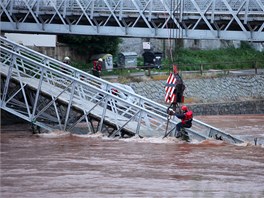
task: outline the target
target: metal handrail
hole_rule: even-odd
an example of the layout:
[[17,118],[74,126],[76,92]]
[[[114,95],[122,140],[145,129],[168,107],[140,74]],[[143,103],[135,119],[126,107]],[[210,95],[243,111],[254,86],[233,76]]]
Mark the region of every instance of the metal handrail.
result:
[[[255,0],[248,1],[226,0],[203,1],[199,0],[181,0],[176,2],[169,0],[136,1],[120,0],[104,0],[100,1],[94,0],[41,0],[35,1],[21,0],[17,1],[13,0],[1,0],[0,4],[1,9],[0,16],[2,19],[2,30],[19,32],[67,33],[71,34],[104,35],[143,37],[168,38],[168,30],[172,30],[179,31],[175,38],[210,39],[216,39],[258,41],[263,41],[263,25],[264,18],[263,11],[263,1]],[[88,19],[84,23],[83,18]],[[19,17],[22,20],[14,20]],[[130,22],[126,22],[128,18]],[[111,21],[110,25],[107,23]],[[54,26],[61,28],[54,28]],[[170,27],[177,27],[176,29]]]
[[11,47],[15,48],[16,46],[16,50],[19,50],[19,52],[24,54],[24,56],[26,52],[28,56],[38,57],[37,62],[42,64],[46,59],[46,65],[52,68],[56,68],[57,71],[61,71],[61,75],[65,75],[65,69],[66,71],[66,75],[69,76],[80,79],[85,82],[98,86],[103,87],[109,87],[114,88],[120,90],[130,96],[136,98],[136,101],[141,101],[141,105],[147,104],[149,108],[151,108],[153,111],[158,112],[162,115],[166,117],[167,116],[166,111],[167,108],[164,106],[147,98],[141,96],[135,93],[132,93],[121,87],[119,87],[103,79],[99,78],[96,77],[90,74],[66,64],[35,51],[28,48],[24,46],[19,46],[14,42],[2,37],[1,38],[0,42],[1,41],[7,42],[12,45],[14,45]]
[[[136,133],[140,134],[140,128],[148,128],[152,134],[143,134],[148,136],[163,135],[165,130],[165,126],[167,121],[167,107],[134,93],[132,93],[124,89],[102,79],[96,77],[63,63],[8,40],[0,36],[1,48],[1,69],[9,70],[11,66],[14,67],[12,72],[9,76],[25,82],[30,83],[27,79],[35,80],[39,85],[44,84],[49,84],[57,92],[54,101],[66,92],[66,101],[75,106],[76,103],[85,104],[87,100],[91,106],[86,111],[91,110],[101,100],[101,106],[104,110],[104,113],[99,115],[103,118],[111,114],[114,115],[114,119],[108,118],[114,122],[119,127],[128,127],[122,123],[118,123],[117,119],[122,118],[131,123],[132,121],[138,125]],[[191,130],[188,131],[194,135],[205,138],[208,137],[209,131],[213,130],[222,134],[227,134],[224,132],[194,119],[194,125],[197,124],[202,127],[199,132]],[[112,87],[125,93],[129,96],[135,98],[133,104],[127,101],[114,95],[110,92]],[[178,119],[174,118],[169,121],[169,128],[173,128],[178,121]],[[27,120],[33,122],[36,115],[28,115]],[[6,108],[5,99],[1,98],[1,108]],[[106,110],[107,105],[110,101],[111,112]],[[39,122],[38,124],[43,127],[43,123]],[[32,107],[26,107],[29,109]]]
[[[46,12],[48,8],[52,8],[54,4],[59,5],[65,1],[63,0],[39,0],[38,5],[34,1],[30,2],[30,0],[27,4],[32,7],[33,11],[35,9],[41,11],[41,8],[45,8]],[[155,11],[164,11],[164,7],[160,4],[164,4],[172,9],[176,7],[176,4],[171,4],[171,0],[155,0],[152,5],[152,9]],[[240,11],[244,12],[248,11],[249,13],[259,11],[263,11],[259,4],[264,2],[257,2],[252,1],[247,7],[243,7]],[[184,0],[181,4],[184,8],[184,13],[192,13],[193,11],[197,11],[191,0]],[[224,5],[223,1],[216,1],[215,8],[208,9],[209,13],[213,9],[215,9],[211,12],[218,12],[229,11]],[[98,1],[94,1],[92,8],[98,11],[102,11],[109,10],[105,3],[101,3]],[[68,10],[79,10],[80,8],[76,0],[68,0],[66,5]],[[135,5],[130,1],[125,0],[121,2],[124,9],[123,11],[132,11],[134,10],[132,6]],[[16,7],[20,8],[24,6],[26,8],[25,2],[20,0],[20,1],[12,1],[12,5],[15,9]],[[203,1],[195,1],[195,2],[203,12],[207,8],[208,4]],[[240,8],[235,5],[237,1],[229,1],[230,7],[235,11]],[[120,0],[113,0],[109,2],[109,6],[116,6]],[[145,3],[141,2],[137,2],[137,4],[142,10],[148,1]],[[82,1],[84,6],[91,1]],[[120,7],[116,7],[116,11],[120,11]],[[59,9],[63,10],[64,6]],[[5,0],[2,2],[5,3]],[[170,7],[173,6],[173,8]]]
[[[108,101],[113,100],[121,103],[119,106],[123,105],[124,106],[129,106],[130,114],[140,111],[145,115],[146,122],[151,122],[152,120],[156,120],[156,122],[150,124],[154,127],[163,129],[161,126],[166,122],[166,118],[159,114],[153,111],[154,107],[151,108],[151,104],[146,104],[150,109],[145,108],[144,105],[138,105],[148,101],[151,102],[150,100],[146,99],[145,102],[142,98],[141,101],[139,96],[135,94],[133,95],[138,97],[138,103],[132,104],[127,101],[112,94],[106,90],[103,90],[101,85],[104,81],[106,87],[114,87],[119,90],[123,88],[113,86],[101,79],[97,79],[90,75],[89,74],[79,75],[78,76],[78,71],[70,72],[77,74],[76,76],[66,74],[53,68],[48,65],[44,64],[25,56],[20,53],[15,52],[5,48],[1,44],[0,50],[1,48],[1,54],[5,53],[10,54],[17,59],[25,61],[23,62],[25,63],[18,68],[17,67],[15,72],[23,74],[23,77],[32,78],[37,75],[40,75],[40,70],[44,69],[47,74],[43,81],[57,88],[65,88],[65,81],[73,83],[77,83],[80,88],[85,91],[81,93],[75,92],[73,98],[81,100],[85,100],[89,99],[89,101],[96,100],[93,96],[97,94],[105,95],[108,97]],[[101,84],[94,85],[83,79],[84,78],[92,77],[94,80],[98,80]],[[35,65],[35,68],[39,68],[39,70],[35,71],[26,67],[26,65]],[[119,110],[121,114],[129,115],[126,111],[116,106],[115,108]],[[23,72],[23,70],[29,70],[29,73],[33,75],[31,77],[27,72]],[[5,107],[5,101],[2,101],[2,107]],[[74,69],[73,67],[67,66],[67,69]],[[68,92],[66,93],[70,94],[70,90],[65,92]],[[32,119],[33,120],[35,119],[33,114]],[[129,93],[125,89],[124,92]],[[158,107],[162,105],[157,104]],[[18,51],[18,48],[15,49]]]

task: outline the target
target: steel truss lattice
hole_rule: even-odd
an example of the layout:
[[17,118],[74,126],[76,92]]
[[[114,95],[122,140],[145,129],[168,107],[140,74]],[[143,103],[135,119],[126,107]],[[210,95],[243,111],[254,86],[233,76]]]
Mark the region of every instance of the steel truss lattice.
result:
[[0,13],[2,31],[15,32],[25,32],[44,33],[61,34],[106,35],[129,37],[175,38],[196,39],[213,39],[236,40],[259,41],[264,41],[264,0],[159,0],[2,0],[0,3],[1,9]]
[[[164,135],[167,129],[173,131],[178,121],[176,118],[167,120],[167,107],[140,96],[106,81],[39,53],[1,37],[0,38],[0,62],[1,84],[1,96],[0,105],[2,109],[29,122],[30,123],[43,129],[50,130],[58,129],[71,132],[92,133],[99,131],[106,133],[107,135],[123,137],[124,135],[129,136],[138,135],[142,137],[159,137]],[[187,129],[191,137],[199,140],[220,135],[226,140],[233,143],[239,143],[243,141],[197,120],[193,120],[193,129]],[[117,90],[134,99],[129,101],[120,98],[117,94],[113,94],[112,90]]]

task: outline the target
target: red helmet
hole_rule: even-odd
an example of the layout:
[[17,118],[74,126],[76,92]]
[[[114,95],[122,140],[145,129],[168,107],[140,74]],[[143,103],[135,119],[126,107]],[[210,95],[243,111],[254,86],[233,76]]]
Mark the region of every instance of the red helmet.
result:
[[182,111],[187,111],[188,110],[187,106],[183,106],[181,107]]

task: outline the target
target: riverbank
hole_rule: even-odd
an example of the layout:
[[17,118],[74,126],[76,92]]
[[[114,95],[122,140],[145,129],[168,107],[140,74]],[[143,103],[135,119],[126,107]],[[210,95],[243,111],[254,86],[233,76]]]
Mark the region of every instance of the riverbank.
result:
[[[242,71],[235,71],[231,72],[227,75],[222,74],[223,71],[213,71],[202,76],[191,72],[185,73],[181,73],[186,87],[184,94],[185,98],[185,104],[189,105],[195,111],[197,115],[214,115],[237,114],[264,114],[264,72],[262,71],[258,74],[254,74],[254,70],[244,70]],[[164,101],[165,92],[164,88],[168,75],[164,74],[160,75],[154,75],[150,77],[144,75],[140,76],[133,76],[125,78],[113,78],[108,80],[112,82],[117,82],[126,84],[132,87],[136,93],[161,104],[168,105]]]

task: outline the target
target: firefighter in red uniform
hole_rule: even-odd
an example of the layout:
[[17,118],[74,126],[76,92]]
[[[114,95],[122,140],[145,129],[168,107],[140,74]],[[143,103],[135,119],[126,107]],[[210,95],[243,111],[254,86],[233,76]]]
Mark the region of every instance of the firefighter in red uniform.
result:
[[181,134],[181,128],[191,128],[192,124],[193,114],[193,112],[186,107],[188,106],[183,106],[181,107],[182,113],[178,114],[173,111],[169,111],[170,115],[174,115],[178,118],[181,119],[181,123],[180,121],[176,126],[176,131],[175,135],[177,139],[178,138],[182,136],[184,134]]
[[93,64],[93,74],[98,77],[100,77],[100,74],[102,70],[102,66],[103,62],[102,58],[99,58],[98,61],[94,61]]

